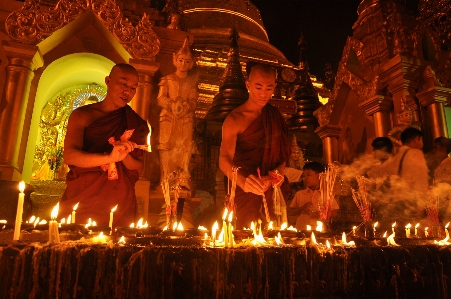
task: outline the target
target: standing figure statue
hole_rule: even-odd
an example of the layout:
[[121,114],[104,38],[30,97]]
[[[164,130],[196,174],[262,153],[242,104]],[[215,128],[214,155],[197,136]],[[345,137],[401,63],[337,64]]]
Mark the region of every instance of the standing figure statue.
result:
[[175,170],[183,179],[178,182],[181,189],[190,192],[189,176],[189,165],[193,144],[193,131],[194,113],[196,108],[198,95],[197,82],[197,74],[190,72],[194,65],[194,57],[189,45],[188,37],[186,38],[182,47],[178,52],[173,54],[173,63],[176,68],[176,71],[162,78],[159,84],[159,92],[157,100],[158,104],[162,109],[160,115],[160,128],[158,149],[160,153],[161,174],[162,182],[168,178]]
[[398,116],[398,124],[389,131],[388,136],[393,143],[395,147],[399,148],[402,144],[400,137],[401,133],[407,128],[412,127],[421,130],[421,127],[419,123],[413,120],[413,114],[411,109],[406,104],[404,99],[402,97],[401,102],[401,107],[400,111],[397,116]]

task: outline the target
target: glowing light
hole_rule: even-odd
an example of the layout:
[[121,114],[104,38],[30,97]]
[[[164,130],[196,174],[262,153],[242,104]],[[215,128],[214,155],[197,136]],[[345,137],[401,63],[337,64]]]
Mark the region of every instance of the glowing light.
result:
[[23,193],[25,189],[25,185],[24,181],[21,181],[19,184],[19,190],[22,194]]
[[198,228],[198,230],[208,230],[203,226],[199,225]]
[[317,221],[316,231],[321,232],[322,232],[323,228],[323,223],[321,221]]
[[184,229],[184,228],[181,222],[177,225],[177,230],[179,230],[183,231]]
[[273,221],[270,221],[268,226],[268,230],[273,230]]
[[282,223],[282,224],[280,228],[280,230],[285,230],[287,227],[287,222],[286,222]]
[[51,215],[51,219],[54,220],[57,218],[58,214],[59,207],[59,203],[58,202],[52,210]]
[[125,241],[125,237],[123,236],[121,236],[120,241],[119,239],[118,244],[125,244],[126,242]]

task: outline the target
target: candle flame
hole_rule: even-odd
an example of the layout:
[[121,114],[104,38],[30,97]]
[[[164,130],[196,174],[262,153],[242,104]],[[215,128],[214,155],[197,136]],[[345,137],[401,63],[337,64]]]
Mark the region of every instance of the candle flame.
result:
[[280,230],[285,230],[287,227],[287,222],[283,222],[280,228]]
[[34,223],[34,222],[36,218],[34,215],[32,216],[31,216],[28,222],[29,223]]
[[143,224],[143,218],[140,218],[137,223],[136,227],[138,228],[142,228]]
[[448,222],[445,227],[445,228],[449,228],[448,227],[450,223],[451,222]]
[[222,219],[225,221],[228,214],[228,210],[229,209],[225,208]]
[[282,237],[280,232],[278,232],[278,234],[275,238],[276,244],[279,245],[285,244]]
[[396,225],[396,221],[392,224],[392,228],[394,228]]
[[222,230],[221,230],[218,238],[218,242],[224,242],[224,234]]
[[92,221],[92,226],[97,226],[96,221]]
[[151,147],[151,137],[152,129],[149,123],[148,124],[149,132],[147,136],[147,142],[148,148],[148,152],[152,152]]
[[47,224],[47,222],[44,218],[43,220],[42,220],[37,224]]
[[126,242],[125,241],[125,237],[123,236],[121,236],[120,241],[119,239],[118,244],[125,244]]
[[311,231],[311,226],[310,225],[306,225],[306,229],[307,231]]
[[167,224],[163,229],[163,231],[166,231],[168,228]]
[[40,218],[38,217],[34,222],[33,224],[35,228],[36,226],[39,222]]
[[232,222],[233,218],[233,211],[231,211],[228,217],[228,221],[229,223]]
[[60,223],[63,224],[67,223],[66,222],[66,219],[64,218],[62,218]]
[[392,233],[387,239],[388,246],[389,245],[396,246],[400,246],[395,242],[394,238],[395,236],[395,233]]
[[385,231],[385,233],[383,235],[384,238],[388,237],[387,236],[387,231]]
[[117,204],[115,207],[111,209],[111,211],[113,214],[116,210],[118,206]]
[[409,222],[405,227],[406,229],[410,229],[411,228],[411,224]]
[[182,222],[180,222],[177,226],[177,230],[179,230],[183,231],[184,229],[183,224],[182,226]]
[[357,228],[357,226],[353,226],[353,230],[356,230]]
[[207,230],[204,226],[200,225],[198,226],[198,230]]
[[132,228],[134,228],[135,224],[133,223],[131,223],[129,227]]
[[172,229],[174,232],[177,228],[177,222],[174,222]]
[[214,235],[219,228],[218,223],[217,221],[213,224],[212,228],[212,232],[214,232]]
[[347,243],[346,237],[346,233],[344,231],[342,234],[342,243],[345,244]]
[[19,189],[20,193],[23,193],[25,189],[25,182],[23,181],[22,180],[19,184]]
[[376,221],[373,226],[375,229],[378,225],[378,221]]
[[268,225],[268,230],[273,230],[273,221],[270,221]]
[[329,240],[326,240],[326,246],[329,250],[331,247]]
[[51,219],[54,220],[57,218],[58,214],[59,207],[59,203],[58,202],[52,210],[51,215]]
[[204,233],[204,240],[207,240],[208,238],[208,233]]
[[415,226],[415,228],[418,228],[420,224],[421,223],[417,223]]
[[71,223],[72,218],[70,214],[67,219],[67,223],[70,224],[71,224]]
[[297,231],[297,229],[292,226],[291,226],[287,228],[287,230],[292,231],[298,232]]
[[316,231],[321,232],[322,232],[323,228],[323,223],[321,221],[317,221],[317,224]]
[[317,245],[317,243],[315,235],[313,231],[312,230],[311,238],[311,242],[316,245]]

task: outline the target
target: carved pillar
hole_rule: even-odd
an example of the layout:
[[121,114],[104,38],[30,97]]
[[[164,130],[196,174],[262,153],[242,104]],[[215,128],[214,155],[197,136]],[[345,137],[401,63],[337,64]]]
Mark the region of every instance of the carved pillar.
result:
[[0,103],[0,130],[2,137],[2,143],[0,147],[0,179],[7,180],[20,179],[21,171],[18,160],[21,146],[27,146],[21,144],[26,110],[28,103],[28,99],[31,83],[35,70],[43,65],[43,59],[37,46],[18,43],[10,41],[3,41],[2,46],[8,59],[8,64],[6,68],[6,75],[4,93]]
[[367,115],[373,117],[373,123],[375,131],[375,137],[382,137],[387,135],[391,128],[390,110],[392,106],[392,100],[382,95],[377,95],[362,103],[358,106],[363,109]]
[[324,163],[327,164],[332,163],[338,160],[338,140],[341,130],[341,126],[329,125],[318,127],[315,131],[319,136],[322,140],[323,148],[323,155]]
[[[139,77],[138,87],[135,95],[131,103],[133,110],[137,113],[151,126],[155,128],[157,124],[153,122],[158,122],[158,118],[152,117],[150,116],[152,103],[151,102],[153,86],[152,85],[154,74],[159,68],[159,63],[149,61],[134,59],[130,59],[129,63],[138,71]],[[149,208],[150,186],[150,181],[153,173],[152,168],[157,155],[155,143],[151,136],[152,151],[156,151],[151,153],[145,152],[144,157],[144,169],[140,175],[140,179],[135,186],[135,191],[139,206],[141,215],[144,219],[145,222],[148,217]],[[159,174],[159,170],[155,171],[160,175]]]
[[439,86],[435,86],[428,89],[417,93],[417,97],[420,101],[421,105],[427,107],[427,120],[432,134],[432,138],[434,139],[441,136],[448,137],[448,133],[446,121],[444,105],[447,103],[449,98],[451,98],[451,89],[444,87]]

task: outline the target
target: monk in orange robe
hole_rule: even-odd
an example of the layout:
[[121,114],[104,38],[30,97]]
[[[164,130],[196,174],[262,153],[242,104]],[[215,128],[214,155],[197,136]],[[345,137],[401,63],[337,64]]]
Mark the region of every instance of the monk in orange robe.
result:
[[68,217],[71,213],[74,206],[79,203],[76,213],[76,223],[87,223],[89,217],[99,225],[108,225],[111,209],[118,205],[117,209],[114,213],[113,227],[120,226],[128,226],[135,221],[137,213],[137,205],[134,187],[143,168],[142,155],[142,150],[133,148],[138,144],[144,144],[149,130],[146,122],[127,105],[134,96],[138,83],[138,74],[132,66],[127,64],[117,64],[105,80],[108,90],[106,97],[103,101],[89,105],[83,106],[73,111],[69,119],[64,148],[64,160],[71,167],[66,179],[67,187],[60,202],[59,219]]
[[[270,219],[274,219],[272,178],[268,172],[277,170],[283,177],[285,165],[290,155],[291,145],[288,138],[286,124],[278,109],[267,103],[275,90],[275,72],[271,67],[264,65],[255,65],[251,70],[246,85],[249,91],[249,99],[242,105],[233,110],[227,117],[223,125],[219,162],[221,170],[231,179],[233,166],[239,167],[237,178],[237,184],[235,197],[236,213],[236,225],[237,229],[250,226],[251,221],[256,221],[260,218],[264,223],[266,218],[263,203],[264,194],[269,211]],[[286,177],[281,187],[282,192],[286,198],[289,192],[289,183]]]

